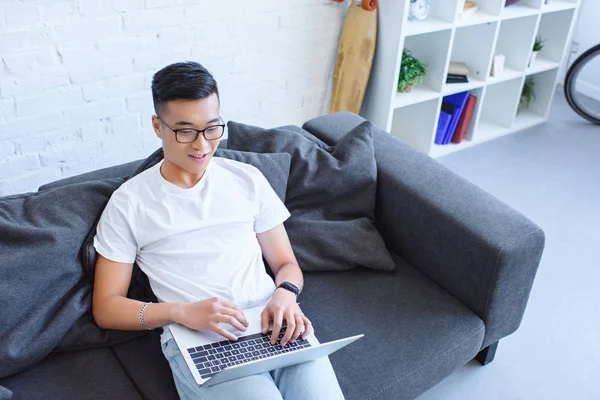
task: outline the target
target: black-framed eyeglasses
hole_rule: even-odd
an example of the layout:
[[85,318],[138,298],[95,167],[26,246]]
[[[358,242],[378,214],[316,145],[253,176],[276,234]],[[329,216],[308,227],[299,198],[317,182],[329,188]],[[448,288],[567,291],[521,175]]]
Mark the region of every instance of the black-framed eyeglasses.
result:
[[157,116],[157,117],[164,125],[175,133],[176,142],[184,144],[191,143],[195,142],[201,132],[205,139],[209,141],[218,139],[222,137],[224,133],[225,125],[226,124],[212,125],[202,130],[198,130],[190,128],[175,129],[170,126],[164,122],[161,118]]

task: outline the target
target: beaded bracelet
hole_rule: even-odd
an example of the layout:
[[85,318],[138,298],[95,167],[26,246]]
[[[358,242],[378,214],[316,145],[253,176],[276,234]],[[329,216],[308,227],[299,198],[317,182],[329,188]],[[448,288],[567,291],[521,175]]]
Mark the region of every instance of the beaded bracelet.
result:
[[152,302],[143,304],[140,310],[139,315],[139,320],[142,326],[145,330],[151,331],[152,329],[148,326],[146,324],[144,320],[144,311],[147,306]]

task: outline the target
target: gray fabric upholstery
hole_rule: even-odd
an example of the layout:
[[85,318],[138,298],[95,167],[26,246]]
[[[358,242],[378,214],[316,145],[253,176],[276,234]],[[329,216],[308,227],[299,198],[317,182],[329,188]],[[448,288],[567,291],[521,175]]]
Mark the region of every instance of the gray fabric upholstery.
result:
[[[57,187],[75,183],[79,183],[94,180],[132,176],[141,165],[148,159],[152,159],[152,155],[150,157],[130,162],[92,171],[67,178],[51,182],[40,187],[38,191],[46,190]],[[227,149],[227,139],[222,139],[218,148]],[[157,149],[153,154],[155,154],[161,149]]]
[[388,399],[413,399],[474,357],[480,348],[485,328],[480,319],[446,291],[431,281],[416,269],[398,257],[395,272],[379,272],[361,268],[342,272],[317,272],[305,274],[305,289],[299,299],[305,313],[315,326],[315,333],[321,342],[356,334],[365,333],[364,338],[329,356],[347,400]]
[[139,160],[128,163],[92,171],[67,178],[62,179],[48,183],[39,187],[38,191],[42,191],[62,186],[94,180],[113,178],[119,177],[130,176],[133,172],[140,164],[142,160]]
[[[375,155],[378,167],[377,224],[388,245],[433,280],[445,288],[483,319],[486,326],[486,335],[481,347],[486,347],[515,331],[521,322],[544,247],[545,239],[543,231],[533,222],[518,212],[428,157],[411,148],[384,131],[376,130],[374,134]],[[334,144],[346,130],[361,123],[363,119],[352,113],[343,112],[313,119],[302,126],[329,145]]]
[[220,157],[252,165],[258,168],[267,179],[274,191],[282,201],[285,201],[287,186],[289,175],[291,156],[286,153],[264,154],[224,149],[219,148],[215,153],[215,157]]
[[3,313],[0,328],[0,377],[10,375],[38,362],[57,346],[84,313],[90,309],[92,285],[84,277],[82,267],[78,257],[79,249],[96,216],[103,208],[109,195],[122,180],[117,178],[110,180],[79,183],[40,192],[22,194],[0,198],[0,277],[0,309]]
[[160,336],[155,330],[142,338],[127,342],[113,347],[113,351],[131,380],[138,390],[144,400],[179,400],[173,379],[170,367],[162,352],[160,342]]
[[36,365],[29,369],[15,375],[0,379],[0,384],[11,390],[14,395],[13,400],[72,400],[76,399],[95,400],[120,399],[135,400],[141,398],[110,348],[103,348],[69,353],[53,353]]
[[300,266],[304,271],[319,270],[341,270],[362,266],[382,270],[391,270],[394,266],[381,237],[373,225],[376,187],[376,167],[373,155],[372,123],[366,122],[345,135],[335,147],[324,146],[321,141],[308,139],[306,134],[298,134],[298,128],[292,129],[281,128],[267,129],[229,122],[228,148],[262,153],[285,152],[292,156],[292,160],[285,204],[293,215],[284,223]]

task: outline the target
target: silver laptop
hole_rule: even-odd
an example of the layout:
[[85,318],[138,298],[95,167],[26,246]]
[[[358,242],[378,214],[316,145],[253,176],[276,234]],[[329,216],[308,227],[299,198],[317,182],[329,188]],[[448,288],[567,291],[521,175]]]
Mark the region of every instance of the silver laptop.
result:
[[312,332],[303,341],[300,336],[294,343],[288,343],[283,349],[279,344],[285,331],[285,327],[280,331],[278,342],[274,345],[270,344],[271,331],[266,335],[262,335],[261,320],[261,314],[264,307],[249,308],[243,311],[249,325],[244,333],[227,324],[220,325],[238,337],[238,341],[230,341],[211,331],[195,331],[178,324],[169,325],[169,328],[195,380],[200,386],[204,385],[209,386],[227,381],[284,367],[313,360],[317,358],[326,356],[342,348],[365,335],[359,335],[319,344]]

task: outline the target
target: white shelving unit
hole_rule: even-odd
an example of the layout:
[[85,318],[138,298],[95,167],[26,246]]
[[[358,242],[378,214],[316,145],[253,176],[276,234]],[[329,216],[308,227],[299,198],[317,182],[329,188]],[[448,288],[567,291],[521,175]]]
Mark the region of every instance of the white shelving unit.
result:
[[[459,18],[463,2],[459,0],[432,0],[429,16],[423,21],[412,21],[407,18],[410,0],[379,0],[379,13],[377,45],[371,76],[360,114],[378,126],[432,157],[438,157],[521,130],[546,121],[550,105],[554,95],[560,66],[567,53],[580,0],[532,0],[521,0],[516,4],[505,6],[506,0],[474,0],[479,9],[477,13],[466,19]],[[463,141],[458,144],[440,145],[433,143],[443,96],[470,90],[478,101]],[[396,88],[403,49],[408,49],[414,57],[427,64],[428,70],[424,82],[413,87],[410,93],[399,93]],[[445,84],[449,61],[458,61],[466,64],[470,72],[469,84]],[[535,83],[535,98],[526,110],[519,106],[524,80],[531,76]],[[499,76],[490,76],[493,57],[502,53],[506,58],[504,72]],[[533,64],[529,65],[533,44],[538,34],[544,41],[544,47]]]

